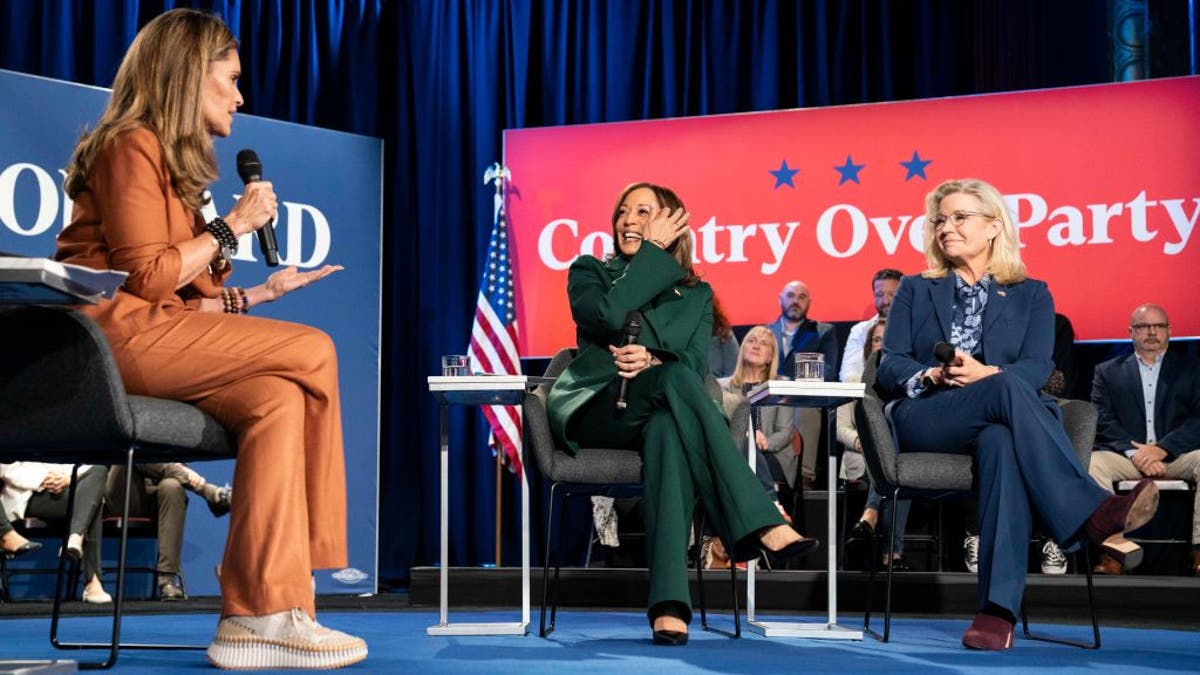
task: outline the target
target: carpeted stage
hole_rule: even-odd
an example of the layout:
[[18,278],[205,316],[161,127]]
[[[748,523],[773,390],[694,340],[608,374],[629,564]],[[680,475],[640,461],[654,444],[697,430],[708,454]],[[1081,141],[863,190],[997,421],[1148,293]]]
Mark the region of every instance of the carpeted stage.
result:
[[[546,640],[536,637],[540,574],[534,571],[534,624],[526,637],[428,637],[424,629],[437,622],[436,568],[414,568],[410,592],[369,597],[322,597],[319,604],[323,623],[362,635],[370,644],[370,657],[354,670],[385,673],[493,673],[723,672],[764,674],[777,672],[1012,673],[1053,668],[1060,672],[1197,672],[1200,668],[1200,580],[1185,577],[1133,576],[1097,578],[1096,598],[1101,617],[1103,647],[1095,652],[1017,638],[1014,648],[1005,654],[969,652],[959,645],[974,596],[974,576],[963,573],[921,573],[897,575],[897,615],[888,645],[869,638],[859,642],[762,637],[745,629],[740,640],[700,631],[697,617],[688,647],[661,648],[650,644],[648,626],[636,598],[644,598],[644,570],[564,570],[564,608],[559,613],[557,630]],[[212,597],[177,603],[130,601],[122,635],[126,641],[206,643],[215,629],[218,604]],[[455,569],[451,573],[451,621],[513,621],[518,615],[519,569]],[[1083,576],[1053,577],[1030,575],[1028,598],[1031,622],[1037,631],[1079,640],[1088,640]],[[823,621],[825,576],[815,571],[760,572],[757,594],[760,618]],[[48,604],[19,602],[0,606],[0,659],[100,658],[99,654],[56,651],[48,644]],[[141,673],[209,669],[201,652],[123,651],[116,671]],[[69,604],[64,639],[103,640],[109,625],[102,608]],[[849,571],[840,576],[840,622],[847,626],[861,626],[862,577]],[[728,573],[704,575],[712,625],[730,628]],[[597,598],[604,598],[609,608],[590,608]],[[781,611],[786,603],[802,610]]]

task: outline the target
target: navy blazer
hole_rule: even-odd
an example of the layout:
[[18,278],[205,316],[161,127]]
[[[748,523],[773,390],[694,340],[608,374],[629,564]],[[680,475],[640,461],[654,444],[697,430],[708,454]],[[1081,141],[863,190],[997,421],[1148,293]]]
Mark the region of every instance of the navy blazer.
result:
[[[983,317],[982,360],[1026,381],[1036,391],[1044,386],[1053,370],[1054,324],[1054,304],[1046,284],[1034,278],[1011,284],[992,283]],[[932,353],[936,342],[950,342],[955,283],[952,276],[934,279],[913,275],[902,278],[891,306],[885,331],[882,360],[877,373],[877,388],[888,398],[905,397],[905,384],[914,374],[939,363]]]
[[832,324],[806,319],[798,328],[796,338],[788,354],[783,354],[783,339],[781,319],[777,319],[767,326],[775,337],[779,360],[779,374],[792,379],[795,375],[794,355],[798,352],[821,352],[824,356],[824,365],[823,369],[825,381],[836,382],[838,378],[840,365],[836,332]]
[[[1131,441],[1146,443],[1146,422],[1142,383],[1136,353],[1107,361],[1096,366],[1091,397],[1098,409],[1097,447],[1122,453],[1133,448]],[[1164,355],[1156,385],[1154,413],[1156,444],[1172,457],[1200,448],[1200,360],[1169,352]]]

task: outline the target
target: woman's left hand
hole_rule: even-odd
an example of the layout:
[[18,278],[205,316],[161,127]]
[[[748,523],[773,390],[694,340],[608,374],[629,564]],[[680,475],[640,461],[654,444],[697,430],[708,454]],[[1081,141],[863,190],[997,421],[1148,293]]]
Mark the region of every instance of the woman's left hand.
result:
[[271,274],[263,286],[267,293],[267,301],[277,300],[284,295],[322,279],[337,271],[344,269],[341,265],[326,265],[318,269],[304,272],[299,272],[295,266],[288,267]]
[[999,368],[981,363],[969,354],[959,350],[955,350],[955,359],[952,364],[944,368],[943,373],[944,382],[951,387],[960,387],[965,386],[1001,372]]
[[755,430],[755,440],[757,448],[764,451],[769,450],[769,444],[766,435],[760,430]]
[[613,354],[615,363],[618,369],[618,376],[630,380],[652,365],[652,356],[644,346],[635,344],[618,347],[610,345],[609,350]]

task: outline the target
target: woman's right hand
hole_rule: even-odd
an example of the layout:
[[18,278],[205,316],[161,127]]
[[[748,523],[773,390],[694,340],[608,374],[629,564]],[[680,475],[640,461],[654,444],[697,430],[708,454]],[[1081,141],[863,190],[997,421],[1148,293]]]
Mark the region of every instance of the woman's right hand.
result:
[[610,345],[609,350],[613,355],[615,363],[618,369],[618,376],[630,380],[652,365],[653,358],[644,345],[632,344],[620,347]]
[[256,231],[269,221],[277,217],[278,201],[273,189],[272,183],[268,181],[255,181],[245,185],[244,193],[229,213],[224,219],[235,235],[239,237],[244,234]]
[[685,212],[682,208],[673,210],[665,208],[658,208],[654,211],[644,234],[644,240],[660,244],[664,249],[670,247],[679,236],[684,236],[688,229],[689,213]]

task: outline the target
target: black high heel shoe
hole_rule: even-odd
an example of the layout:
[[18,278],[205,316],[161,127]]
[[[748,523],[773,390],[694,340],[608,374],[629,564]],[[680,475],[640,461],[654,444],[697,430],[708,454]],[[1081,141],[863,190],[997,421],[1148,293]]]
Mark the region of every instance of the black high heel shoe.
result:
[[804,537],[789,544],[778,550],[772,551],[764,546],[760,548],[760,552],[772,567],[780,565],[789,560],[813,553],[819,548],[820,542],[814,538]]
[[43,544],[41,542],[33,541],[28,541],[24,544],[13,551],[4,551],[4,555],[6,559],[10,560],[29,553],[37,551],[43,548]]
[[854,545],[869,544],[872,540],[874,536],[874,528],[867,522],[863,520],[859,520],[851,529],[847,535],[846,542],[847,545]]

